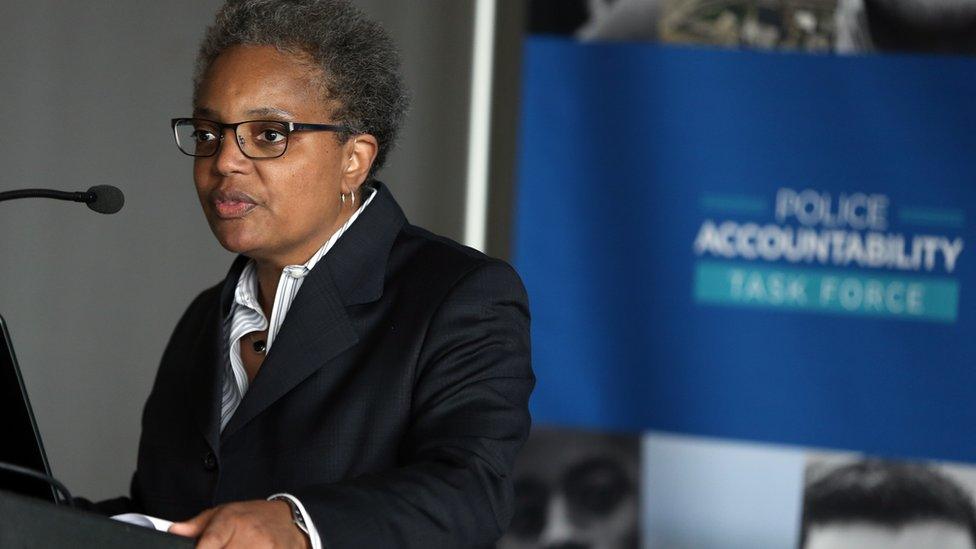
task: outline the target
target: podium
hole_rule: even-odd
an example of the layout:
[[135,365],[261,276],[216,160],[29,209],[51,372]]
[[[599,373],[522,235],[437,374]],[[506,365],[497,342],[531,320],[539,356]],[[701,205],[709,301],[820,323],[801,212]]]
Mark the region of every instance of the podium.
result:
[[100,515],[50,503],[36,498],[31,498],[0,490],[0,548],[56,548],[61,547],[96,548],[194,548],[195,540],[116,521]]

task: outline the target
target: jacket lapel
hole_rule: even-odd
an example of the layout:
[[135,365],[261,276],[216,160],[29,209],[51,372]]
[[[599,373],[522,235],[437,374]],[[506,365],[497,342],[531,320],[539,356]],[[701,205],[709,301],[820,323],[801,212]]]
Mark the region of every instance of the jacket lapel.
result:
[[[360,337],[346,313],[346,306],[374,301],[381,296],[389,251],[406,218],[385,186],[376,182],[377,196],[356,221],[306,277],[261,368],[220,438],[225,440],[291,390],[337,356],[357,343]],[[336,378],[342,373],[334,371]]]
[[191,385],[193,392],[191,402],[194,409],[195,422],[213,452],[217,455],[219,448],[220,405],[222,398],[223,360],[222,353],[226,352],[226,335],[223,329],[223,321],[229,311],[238,279],[249,258],[238,256],[232,265],[224,281],[220,291],[217,309],[209,308],[206,320],[190,354],[195,362],[190,367]]
[[385,185],[374,181],[377,192],[375,199],[343,236],[337,241],[334,247],[323,259],[330,272],[343,302],[346,306],[373,302],[382,296],[390,251],[406,220],[402,211]]
[[312,276],[314,268],[302,285],[275,341],[273,346],[240,404],[221,435],[221,439],[225,440],[268,407],[330,360],[356,343],[358,338],[350,323],[335,289],[328,276]]
[[199,334],[192,353],[195,362],[190,366],[191,370],[193,393],[191,399],[194,410],[195,422],[200,432],[205,438],[212,451],[216,453],[218,449],[221,393],[220,380],[221,382],[219,354],[221,332],[216,314],[212,313],[208,315],[206,328]]

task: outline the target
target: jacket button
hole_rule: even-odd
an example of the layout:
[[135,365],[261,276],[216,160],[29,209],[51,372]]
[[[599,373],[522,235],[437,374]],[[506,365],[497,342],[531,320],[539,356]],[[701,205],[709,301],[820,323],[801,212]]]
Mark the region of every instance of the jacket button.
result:
[[215,470],[217,465],[217,461],[215,455],[211,452],[207,452],[203,457],[203,465],[206,470],[211,471]]

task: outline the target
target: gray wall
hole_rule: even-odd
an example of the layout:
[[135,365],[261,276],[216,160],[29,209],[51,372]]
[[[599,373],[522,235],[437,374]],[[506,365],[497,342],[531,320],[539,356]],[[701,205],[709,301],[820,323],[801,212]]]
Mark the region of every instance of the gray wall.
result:
[[[0,312],[8,321],[54,473],[76,493],[97,499],[126,493],[135,462],[141,410],[166,341],[180,314],[198,292],[221,279],[232,257],[215,243],[199,210],[192,184],[190,159],[178,153],[169,134],[168,118],[189,112],[191,69],[197,43],[219,2],[215,0],[105,0],[77,2],[54,0],[0,0],[0,191],[33,186],[77,190],[101,183],[115,184],[126,192],[127,206],[117,215],[101,216],[75,204],[37,200],[0,203]],[[365,10],[386,24],[402,48],[406,78],[415,96],[401,145],[380,177],[391,186],[412,221],[456,239],[462,234],[472,1],[443,0],[418,2],[360,0]]]

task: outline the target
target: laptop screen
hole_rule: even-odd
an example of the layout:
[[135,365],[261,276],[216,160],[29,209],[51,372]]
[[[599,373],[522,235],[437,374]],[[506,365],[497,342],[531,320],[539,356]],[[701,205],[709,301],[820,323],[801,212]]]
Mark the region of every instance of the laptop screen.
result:
[[[0,316],[0,415],[3,419],[2,442],[0,442],[0,462],[21,466],[49,475],[50,471],[24,384],[14,353],[9,333],[4,319]],[[53,488],[46,482],[0,469],[0,489],[57,502]]]

